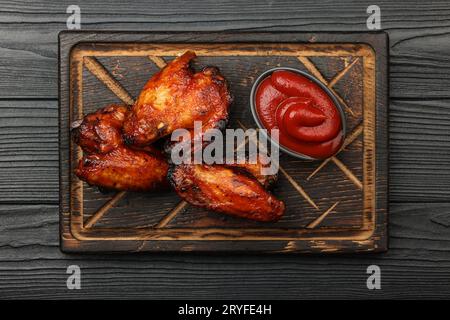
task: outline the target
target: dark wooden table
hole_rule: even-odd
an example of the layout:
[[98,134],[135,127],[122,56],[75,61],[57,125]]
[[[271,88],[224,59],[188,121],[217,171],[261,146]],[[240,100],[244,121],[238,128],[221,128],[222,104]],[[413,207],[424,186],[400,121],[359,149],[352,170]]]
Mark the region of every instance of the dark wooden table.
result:
[[[0,262],[0,298],[439,298],[450,297],[450,134],[450,3],[446,1],[340,1],[335,3],[314,1],[185,1],[181,4],[173,1],[133,2],[99,0],[94,2],[80,1],[82,29],[175,31],[215,30],[366,31],[367,7],[374,3],[381,8],[381,27],[390,35],[390,229],[390,250],[384,254],[368,255],[328,256],[152,254],[142,255],[69,255],[60,253],[58,234],[58,146],[57,33],[66,28],[66,9],[73,1],[34,1],[29,3],[0,1]],[[72,264],[80,265],[82,272],[82,290],[66,289],[66,268]],[[366,286],[366,267],[376,263],[381,269],[381,290],[368,290]]]

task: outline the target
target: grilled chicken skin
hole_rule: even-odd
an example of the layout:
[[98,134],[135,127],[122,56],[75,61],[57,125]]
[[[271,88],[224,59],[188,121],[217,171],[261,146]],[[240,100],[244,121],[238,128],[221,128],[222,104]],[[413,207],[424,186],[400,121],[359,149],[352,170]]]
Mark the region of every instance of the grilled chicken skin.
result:
[[226,167],[236,168],[241,171],[245,172],[255,178],[264,188],[269,189],[274,185],[278,178],[278,173],[272,174],[264,174],[263,169],[266,168],[266,169],[270,167],[270,160],[268,156],[262,153],[257,156],[255,163],[250,163],[248,157],[245,163],[225,164]]
[[125,146],[121,135],[122,127],[126,115],[129,111],[128,106],[110,105],[87,115],[81,120],[72,123],[72,139],[83,149],[84,155],[74,173],[81,179],[92,185],[106,189],[140,191],[152,191],[158,189],[168,189],[167,177],[168,164],[160,151],[152,146],[137,148]]
[[137,191],[151,191],[168,188],[167,178],[168,164],[164,158],[157,149],[150,151],[148,146],[145,151],[131,149],[123,146],[120,146],[110,152],[103,154],[92,154],[84,155],[75,171],[77,176],[91,185],[99,186],[106,189]]
[[231,98],[226,81],[216,67],[207,67],[200,72],[194,73],[189,64],[196,56],[194,52],[188,51],[181,56],[175,59],[148,80],[126,119],[123,127],[124,137],[128,144],[137,145],[145,145],[170,134],[177,129],[183,128],[189,130],[194,128],[194,121],[202,121],[202,129],[221,127],[228,119],[228,114]]
[[72,130],[71,131],[73,140],[82,148],[84,152],[91,153],[106,153],[111,151],[124,143],[121,134],[123,122],[129,110],[127,106],[117,105],[109,105],[85,116],[83,119],[73,122],[71,126]]
[[283,215],[285,208],[284,203],[271,194],[256,180],[246,174],[232,168],[220,165],[197,165],[183,164],[171,167],[168,177],[170,182],[178,195],[191,204],[197,206],[223,213],[239,217],[260,221],[276,221]]

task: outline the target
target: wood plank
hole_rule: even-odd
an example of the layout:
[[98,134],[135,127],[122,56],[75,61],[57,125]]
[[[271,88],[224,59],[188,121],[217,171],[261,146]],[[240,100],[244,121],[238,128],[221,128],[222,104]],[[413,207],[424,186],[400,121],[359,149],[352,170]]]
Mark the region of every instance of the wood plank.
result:
[[[154,5],[142,2],[130,7],[127,3],[101,0],[96,2],[78,1],[82,11],[82,28],[94,30],[162,30],[166,31],[229,30],[243,29],[250,30],[329,31],[367,31],[366,22],[367,16],[366,9],[370,2],[348,1],[333,5],[333,10],[329,11],[329,4],[314,1],[260,2],[245,2],[229,1],[225,3],[213,1],[188,1],[180,8],[163,1],[154,1]],[[409,1],[407,12],[403,6],[387,0],[376,2],[382,9],[382,27],[389,33],[391,41],[391,62],[390,66],[391,86],[391,96],[397,98],[450,98],[450,63],[446,57],[450,44],[450,21],[444,17],[450,13],[450,3],[425,3],[419,0]],[[11,2],[3,0],[0,4],[4,11],[0,13],[0,26],[3,31],[0,36],[0,56],[7,58],[0,61],[0,96],[14,98],[57,98],[57,33],[66,29],[66,19],[65,6],[44,1],[34,1],[32,5],[20,2]]]
[[450,129],[450,109],[448,100],[410,101],[400,101],[392,100],[390,108],[389,132],[390,136],[390,200],[395,201],[446,201],[450,195],[450,173],[447,168],[450,164],[450,137],[448,133]]
[[[448,279],[450,275],[450,234],[441,214],[450,212],[450,203],[432,204],[399,203],[391,205],[390,238],[390,249],[388,253],[357,256],[337,256],[325,258],[316,256],[278,255],[265,256],[232,255],[167,255],[163,254],[141,255],[69,255],[61,253],[58,246],[58,206],[22,206],[0,205],[0,295],[4,298],[163,298],[197,299],[204,298],[271,298],[275,296],[281,298],[446,298],[450,293]],[[65,290],[66,268],[72,264],[80,265],[82,272],[82,290]],[[371,291],[366,289],[366,267],[372,264],[380,265],[382,275],[382,291]]]
[[29,202],[54,203],[58,202],[58,154],[57,101],[0,101],[0,194],[0,202],[8,202],[25,203]]

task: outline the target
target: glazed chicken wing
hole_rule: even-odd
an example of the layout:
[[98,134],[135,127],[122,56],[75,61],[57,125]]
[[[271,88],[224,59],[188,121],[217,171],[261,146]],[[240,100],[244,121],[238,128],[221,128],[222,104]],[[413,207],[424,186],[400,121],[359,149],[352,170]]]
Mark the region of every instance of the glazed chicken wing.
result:
[[270,164],[268,156],[262,153],[257,156],[255,163],[250,163],[248,157],[245,163],[226,164],[226,166],[238,169],[245,172],[253,177],[266,189],[270,189],[277,180],[278,176],[277,174],[264,174],[263,168],[269,168]]
[[184,164],[173,166],[169,171],[169,180],[176,191],[182,198],[193,205],[236,216],[259,221],[274,221],[279,219],[283,215],[285,207],[284,203],[268,192],[258,181],[244,173],[229,167],[218,165],[197,165]]
[[72,139],[84,150],[84,155],[75,171],[77,176],[91,185],[95,185],[105,189],[140,191],[148,191],[158,189],[164,189],[168,187],[166,176],[168,169],[168,165],[161,152],[152,146],[148,146],[138,149],[124,145],[121,133],[124,120],[129,110],[127,106],[111,105],[84,116],[83,120],[75,121],[72,125]]
[[89,154],[84,156],[80,161],[78,167],[75,171],[76,175],[81,179],[92,185],[100,186],[106,189],[140,191],[149,191],[159,189],[166,189],[168,186],[167,180],[168,164],[158,150],[151,152],[147,147],[147,151],[134,150],[123,146],[120,146],[115,149],[105,154]]
[[127,106],[117,105],[109,105],[85,116],[82,120],[79,120],[72,123],[72,137],[75,143],[76,143],[82,148],[84,152],[91,153],[106,153],[111,151],[123,143],[121,132],[123,123],[129,110]]
[[182,128],[190,130],[194,127],[194,121],[202,121],[202,129],[223,127],[228,119],[228,114],[231,97],[225,80],[216,67],[208,67],[197,73],[193,72],[189,65],[190,61],[196,56],[194,52],[189,51],[171,62],[149,80],[141,92],[136,102],[124,123],[123,131],[126,142],[133,145],[145,145],[170,134],[175,130]]

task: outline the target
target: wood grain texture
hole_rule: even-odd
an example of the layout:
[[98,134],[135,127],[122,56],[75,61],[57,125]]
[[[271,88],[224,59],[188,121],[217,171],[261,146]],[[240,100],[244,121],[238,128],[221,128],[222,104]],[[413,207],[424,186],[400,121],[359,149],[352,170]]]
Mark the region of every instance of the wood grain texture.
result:
[[0,202],[32,203],[38,201],[42,203],[55,203],[58,199],[58,154],[57,101],[49,100],[41,101],[0,101]]
[[[181,7],[170,2],[154,1],[150,4],[145,1],[133,2],[132,8],[126,3],[102,0],[94,3],[85,0],[77,2],[82,11],[82,28],[86,30],[133,30],[188,31],[207,30],[211,31],[228,30],[262,30],[275,31],[280,30],[303,31],[366,31],[367,7],[372,1],[343,1],[333,4],[333,10],[329,10],[330,4],[313,1],[225,1],[218,2],[208,1],[184,1]],[[391,43],[391,95],[396,98],[450,98],[450,64],[444,55],[449,51],[450,36],[450,22],[446,17],[450,11],[450,3],[443,1],[425,3],[417,0],[395,2],[384,0],[376,2],[382,9],[382,28],[389,32]],[[10,63],[0,62],[0,72],[4,75],[0,81],[0,95],[7,97],[49,97],[56,98],[57,86],[57,33],[66,29],[66,7],[72,3],[68,0],[55,3],[48,1],[33,1],[32,5],[25,2],[11,2],[3,0],[0,5],[4,9],[0,13],[0,25],[2,29],[0,54],[9,58]]]
[[[268,256],[248,255],[155,254],[147,255],[69,255],[60,253],[58,239],[58,210],[56,206],[7,205],[0,207],[0,214],[3,223],[0,227],[0,298],[179,298],[183,299],[218,298],[276,298],[280,299],[349,298],[446,298],[450,293],[448,282],[450,263],[450,237],[448,228],[435,221],[441,214],[450,212],[450,204],[407,204],[403,203],[391,205],[390,238],[390,250],[387,254],[348,256],[288,256],[272,255]],[[372,264],[380,265],[382,272],[382,291],[371,291],[366,288],[366,267]],[[82,270],[82,290],[66,290],[65,283],[67,278],[66,267],[72,264],[78,264]]]
[[[450,64],[448,57],[450,38],[450,3],[446,1],[376,1],[382,11],[382,27],[390,35],[390,85],[391,89],[390,124],[390,198],[391,202],[390,251],[380,256],[336,257],[316,257],[169,255],[98,256],[64,255],[58,250],[57,116],[57,33],[66,29],[66,8],[72,1],[13,2],[2,0],[0,15],[0,93],[2,113],[8,114],[7,122],[14,125],[1,126],[0,223],[0,297],[59,297],[72,298],[76,297],[203,298],[274,298],[378,298],[448,298],[450,294],[448,283],[450,264],[448,231],[450,204],[442,203],[450,198],[450,175],[447,168],[450,163],[449,118],[450,102]],[[334,3],[311,1],[194,1],[181,6],[167,1],[134,1],[132,5],[123,1],[76,1],[82,8],[83,29],[126,30],[229,30],[366,31],[366,6],[374,2],[349,0]],[[66,266],[74,263],[82,266],[86,282],[80,292],[65,290]],[[365,268],[374,262],[383,269],[382,291],[368,291],[365,286]],[[42,103],[53,106],[48,124],[43,125],[45,133],[30,124],[41,116]],[[27,151],[29,139],[36,141],[33,154]],[[15,114],[17,105],[26,108],[26,112]],[[3,156],[5,148],[14,148],[7,157]],[[54,203],[53,207],[26,203]],[[12,139],[20,144],[11,145]],[[33,101],[35,97],[46,101]]]

